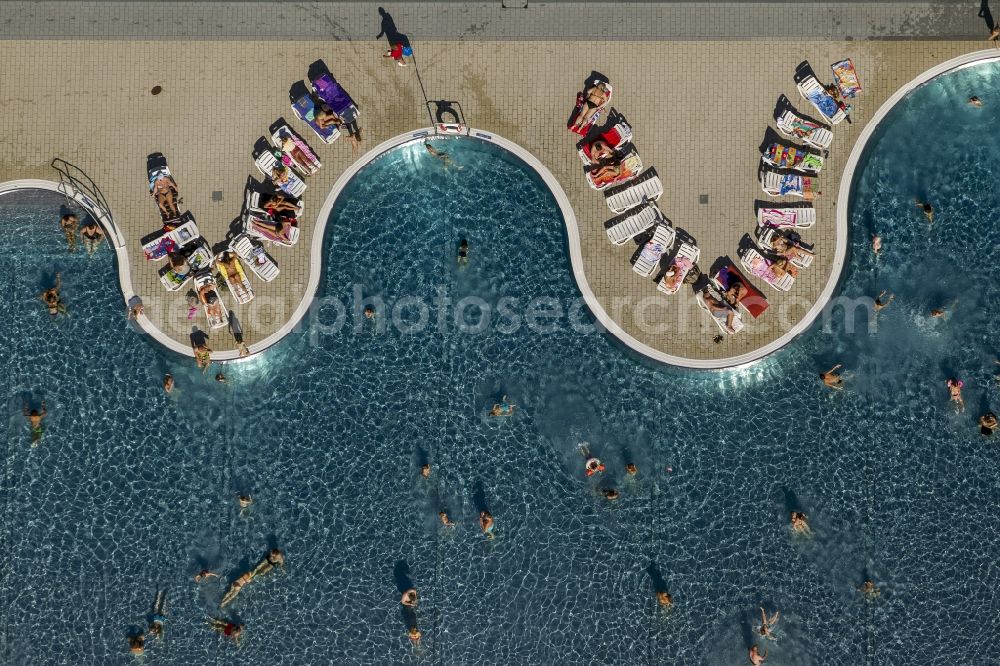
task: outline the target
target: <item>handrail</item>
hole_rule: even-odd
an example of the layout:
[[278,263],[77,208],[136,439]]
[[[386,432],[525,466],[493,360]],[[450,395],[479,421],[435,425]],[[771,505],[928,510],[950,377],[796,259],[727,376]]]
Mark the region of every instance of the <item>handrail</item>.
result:
[[51,165],[60,176],[59,191],[69,199],[75,199],[86,206],[88,210],[98,221],[114,248],[121,249],[125,247],[125,241],[118,228],[114,223],[110,207],[100,189],[88,175],[80,168],[58,157],[52,160]]

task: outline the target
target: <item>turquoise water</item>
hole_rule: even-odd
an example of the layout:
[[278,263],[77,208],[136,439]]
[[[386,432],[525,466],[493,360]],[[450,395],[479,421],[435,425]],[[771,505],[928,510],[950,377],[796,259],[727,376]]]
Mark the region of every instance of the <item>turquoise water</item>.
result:
[[[454,164],[446,170],[417,143],[380,157],[349,185],[330,217],[321,298],[311,323],[259,359],[225,367],[228,385],[155,347],[126,325],[109,250],[93,258],[67,254],[57,224],[59,204],[0,201],[7,231],[0,248],[4,294],[0,310],[0,392],[7,404],[2,543],[9,560],[0,577],[1,650],[7,663],[129,664],[124,635],[144,623],[157,588],[167,590],[166,640],[148,642],[146,661],[167,664],[380,664],[384,663],[511,664],[743,664],[758,605],[782,611],[769,664],[973,664],[994,662],[995,553],[1000,543],[995,443],[979,437],[974,421],[986,404],[997,405],[993,340],[996,251],[998,122],[995,67],[960,72],[915,92],[893,115],[865,163],[852,213],[852,255],[842,294],[853,299],[890,287],[897,295],[872,332],[834,317],[776,356],[739,372],[691,373],[644,363],[589,326],[586,316],[564,315],[547,327],[512,324],[533,303],[578,313],[579,295],[568,264],[565,233],[553,199],[519,161],[471,139],[446,144]],[[250,584],[224,615],[248,626],[238,651],[203,625],[217,610],[222,583],[194,584],[192,574],[209,566],[229,582],[273,545],[286,551],[287,570]],[[56,269],[62,271],[70,317],[52,322],[36,297]],[[43,443],[33,450],[21,410],[26,397],[46,400],[50,414]],[[398,596],[411,583],[422,595],[415,619],[425,638],[418,649],[410,646]],[[854,374],[841,394],[823,388],[816,375],[838,361]],[[953,374],[965,379],[967,412],[955,414],[943,382]],[[815,537],[793,539],[786,522],[792,508],[808,513]],[[608,469],[588,480],[577,445],[586,440]],[[487,417],[490,406],[505,392],[519,407],[511,420]],[[356,294],[384,303],[373,326],[358,316]],[[883,589],[880,601],[866,604],[854,589],[870,576]],[[911,202],[914,196],[931,198],[939,212],[931,228]],[[496,518],[496,539],[484,540],[476,521],[483,506]],[[867,248],[869,229],[882,232],[887,250],[876,264]],[[657,610],[652,593],[661,582],[675,598],[671,614]],[[470,241],[472,263],[460,271],[454,248],[462,236]],[[930,320],[925,311],[958,298],[947,320]],[[245,491],[256,501],[242,517],[234,498]],[[159,387],[168,370],[179,386],[169,397]],[[969,93],[985,99],[985,110],[964,107]],[[474,299],[457,325],[454,310],[466,296]],[[445,530],[436,518],[443,508],[458,525]],[[598,492],[617,487],[622,499],[610,504]],[[625,462],[639,466],[637,478],[625,478]],[[429,481],[417,473],[425,460],[433,466]],[[506,296],[509,316],[493,311]],[[494,313],[483,326],[479,304]],[[913,141],[916,131],[942,140]]]

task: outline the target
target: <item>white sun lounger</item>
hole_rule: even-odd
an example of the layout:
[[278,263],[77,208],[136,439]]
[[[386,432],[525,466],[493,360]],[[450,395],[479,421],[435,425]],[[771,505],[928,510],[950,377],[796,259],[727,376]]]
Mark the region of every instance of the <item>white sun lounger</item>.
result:
[[[769,227],[760,227],[758,233],[757,244],[766,252],[771,252],[771,245],[775,237],[779,235],[776,229]],[[801,268],[808,268],[814,259],[814,255],[803,255],[791,260],[791,263]]]
[[299,239],[300,231],[297,226],[288,227],[287,236],[282,236],[275,233],[271,230],[271,225],[267,223],[266,215],[259,211],[248,211],[244,217],[244,232],[249,235],[262,240],[265,240],[271,243],[288,247],[294,246]]
[[786,110],[776,121],[777,129],[787,136],[799,139],[817,148],[825,150],[831,145],[833,138],[833,132],[815,122],[805,120],[790,110]]
[[[703,297],[703,292],[696,293],[695,298],[700,308],[706,312],[709,316],[718,326],[721,331],[729,336],[740,332],[745,326],[740,312],[727,303],[723,297],[713,288],[706,288],[710,295],[723,304],[727,309],[727,313],[731,311],[734,315],[732,332],[728,329],[725,319],[721,319],[713,314]],[[728,320],[728,313],[726,318]]]
[[258,278],[265,282],[270,282],[278,276],[280,270],[274,261],[263,247],[254,244],[250,237],[245,234],[241,234],[234,238],[231,244],[231,248],[250,268]]
[[807,207],[784,207],[760,208],[757,212],[757,224],[762,227],[785,228],[810,228],[816,223],[816,211],[811,205]]
[[230,274],[228,270],[221,261],[223,253],[220,253],[216,258],[216,266],[226,282],[228,287],[236,302],[241,305],[248,303],[254,298],[254,292],[249,280],[239,259],[237,257],[234,262],[236,269],[234,274]]
[[605,192],[606,201],[610,209],[616,213],[621,213],[646,201],[656,201],[663,193],[663,185],[657,175],[655,168],[651,167],[630,182],[609,188]]
[[844,111],[822,86],[814,76],[810,74],[797,83],[797,88],[801,96],[809,101],[824,118],[834,125],[838,124],[846,119],[847,115]]
[[777,276],[770,270],[771,262],[764,258],[757,250],[752,247],[747,247],[741,254],[741,262],[750,274],[760,278],[777,290],[782,291],[788,291],[794,283],[794,277],[787,273],[780,277]]
[[[318,157],[305,140],[286,124],[275,128],[270,136],[271,142],[275,147],[280,150],[292,160],[292,165],[303,175],[313,175],[323,166]],[[306,161],[296,159],[293,153],[293,148],[298,148],[305,157]]]
[[168,291],[177,291],[190,281],[193,277],[195,270],[189,269],[184,275],[178,275],[169,264],[159,271],[159,275],[161,283]]
[[[679,248],[672,265],[668,269],[667,273],[661,279],[658,285],[658,290],[666,294],[671,295],[677,293],[683,283],[684,279],[690,271],[695,265],[700,255],[700,249],[689,243],[683,242]],[[679,266],[681,273],[680,277],[676,282],[676,286],[672,287],[668,286],[666,282],[667,277],[673,277],[668,274],[673,270],[677,270]]]
[[763,167],[760,173],[760,179],[762,190],[767,194],[773,196],[795,196],[804,198],[813,191],[813,178],[796,174],[783,174]]
[[672,248],[676,235],[676,230],[664,223],[659,223],[656,228],[652,239],[645,244],[633,267],[634,271],[643,277],[651,275],[658,266],[662,256]]
[[663,218],[662,214],[653,203],[645,203],[629,210],[607,221],[605,225],[609,240],[616,245],[622,245],[639,234],[649,229]]
[[304,181],[290,168],[287,171],[288,178],[286,182],[280,184],[272,179],[272,172],[278,161],[274,154],[269,151],[263,151],[255,158],[255,164],[262,174],[267,178],[277,187],[287,194],[294,197],[301,197],[307,187]]
[[[195,287],[198,292],[198,296],[202,304],[211,329],[223,328],[228,322],[228,313],[220,295],[216,287],[214,278],[210,270],[202,270],[195,277]],[[201,293],[201,288],[206,285],[211,285],[217,296],[218,310],[216,316],[210,315],[209,306]]]
[[[190,212],[186,212],[178,221],[182,223],[172,230],[162,233],[143,245],[143,251],[147,260],[160,260],[166,258],[167,254],[166,248],[172,243],[174,248],[169,251],[176,251],[200,237],[200,232]],[[162,245],[166,241],[170,242],[166,245]]]

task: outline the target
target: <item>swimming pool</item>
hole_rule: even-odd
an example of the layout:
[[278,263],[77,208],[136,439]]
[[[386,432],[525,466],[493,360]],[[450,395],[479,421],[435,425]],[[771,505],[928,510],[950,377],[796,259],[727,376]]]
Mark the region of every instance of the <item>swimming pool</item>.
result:
[[[238,661],[250,664],[496,663],[742,664],[757,606],[781,609],[780,640],[769,647],[775,664],[988,664],[995,644],[992,554],[1000,544],[995,453],[974,427],[982,403],[997,404],[991,331],[997,326],[991,270],[997,259],[995,224],[968,222],[997,218],[1000,200],[982,184],[996,182],[991,156],[1000,153],[996,118],[952,102],[974,89],[990,109],[1000,103],[993,65],[954,73],[916,91],[891,116],[864,159],[852,214],[852,255],[842,293],[852,298],[891,287],[897,300],[879,315],[878,330],[847,332],[838,316],[770,359],[738,372],[700,373],[654,366],[590,327],[566,257],[565,233],[553,198],[517,159],[473,139],[450,140],[448,170],[418,143],[384,154],[347,186],[330,217],[321,295],[304,328],[259,358],[225,367],[228,385],[155,347],[125,325],[109,250],[93,258],[67,255],[56,224],[59,204],[0,200],[5,233],[0,252],[6,298],[0,304],[0,387],[8,405],[2,535],[9,563],[0,582],[3,653],[8,663],[130,664],[123,635],[144,623],[157,588],[168,590],[167,640],[148,643],[147,659],[166,664],[232,663],[234,649],[203,625],[222,595],[219,583],[193,584],[192,574],[209,566],[230,580],[275,544],[287,552],[288,571],[250,584],[226,614],[248,624]],[[36,298],[55,268],[62,271],[71,317],[52,322]],[[43,444],[32,450],[20,408],[27,396],[46,399],[50,414]],[[398,595],[411,583],[420,591],[421,648],[410,647]],[[840,360],[856,374],[843,394],[823,389],[815,375]],[[949,407],[943,381],[953,373],[965,379],[968,413],[957,417]],[[793,507],[807,512],[816,535],[806,542],[790,537],[786,516]],[[584,440],[608,466],[603,476],[586,479],[577,444]],[[514,419],[487,418],[489,407],[505,392],[519,407]],[[878,603],[864,603],[854,588],[869,576],[884,590]],[[911,197],[930,196],[940,212],[930,230]],[[496,539],[484,540],[475,521],[482,506],[496,517]],[[869,229],[882,232],[887,248],[877,265],[866,248]],[[652,590],[662,582],[676,602],[669,615],[657,610]],[[949,320],[928,320],[925,310],[958,299]],[[374,326],[361,315],[362,299],[382,299]],[[462,237],[471,243],[471,264],[461,270],[454,259]],[[914,128],[950,141],[912,144]],[[255,503],[242,518],[234,498],[252,492]],[[158,387],[169,370],[179,386],[169,397]],[[441,529],[436,513],[444,507],[459,526]],[[939,287],[924,288],[925,276],[948,269]],[[612,505],[597,493],[608,486],[623,495]],[[527,323],[530,309],[562,315]],[[429,481],[417,474],[424,459],[433,465]],[[641,470],[631,481],[622,472],[627,461]]]

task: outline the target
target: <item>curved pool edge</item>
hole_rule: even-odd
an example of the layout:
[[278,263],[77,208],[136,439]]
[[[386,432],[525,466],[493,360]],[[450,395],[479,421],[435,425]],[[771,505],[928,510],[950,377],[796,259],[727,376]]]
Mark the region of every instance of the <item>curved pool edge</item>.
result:
[[[90,198],[76,190],[64,187],[59,183],[42,179],[20,179],[0,183],[0,196],[20,191],[41,190],[53,192],[73,200],[101,225],[108,242],[116,256],[119,282],[125,305],[136,295],[130,276],[130,264],[125,237],[111,216],[104,213]],[[163,346],[175,352],[193,357],[192,349],[166,335],[143,314],[134,319],[142,331]]]

